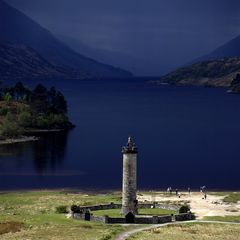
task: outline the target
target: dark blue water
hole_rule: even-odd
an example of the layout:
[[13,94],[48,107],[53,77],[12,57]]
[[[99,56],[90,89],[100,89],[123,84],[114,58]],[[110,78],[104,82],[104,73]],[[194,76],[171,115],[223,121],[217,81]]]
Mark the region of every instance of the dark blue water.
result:
[[138,187],[142,189],[162,189],[170,186],[180,188],[190,187],[195,188],[204,185],[212,189],[240,189],[240,95],[233,95],[227,94],[225,89],[166,86],[158,86],[140,81],[84,81],[55,81],[44,83],[49,86],[54,85],[63,92],[67,99],[69,107],[69,117],[77,127],[71,131],[44,135],[39,142],[18,144],[0,147],[0,189],[64,188],[71,187],[82,189],[121,189],[122,156],[121,148],[126,142],[129,134],[133,136],[139,149],[138,160]]

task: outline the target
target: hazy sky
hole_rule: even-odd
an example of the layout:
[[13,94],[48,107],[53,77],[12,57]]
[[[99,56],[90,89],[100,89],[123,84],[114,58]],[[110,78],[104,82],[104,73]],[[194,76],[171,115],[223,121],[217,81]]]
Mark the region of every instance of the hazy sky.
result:
[[240,34],[240,0],[118,0],[11,0],[5,0],[9,3],[22,11],[45,27],[55,33],[78,39],[92,47],[100,48],[119,51],[146,60],[150,63],[154,63],[154,69],[146,69],[148,73],[158,74],[162,71],[181,65],[210,51],[229,40]]

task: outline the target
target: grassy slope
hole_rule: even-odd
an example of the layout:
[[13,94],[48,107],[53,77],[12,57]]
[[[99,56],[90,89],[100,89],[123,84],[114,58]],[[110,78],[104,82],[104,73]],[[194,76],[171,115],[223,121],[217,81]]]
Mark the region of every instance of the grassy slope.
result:
[[193,223],[195,224],[186,224],[171,226],[164,227],[138,233],[128,239],[129,240],[137,239],[138,240],[157,240],[161,239],[170,240],[227,240],[235,240],[239,238],[240,234],[240,227],[236,225],[211,224],[206,223],[200,224]]
[[236,202],[240,201],[240,192],[236,193],[229,193],[223,200],[224,202],[233,203],[238,203]]
[[70,206],[72,204],[77,204],[84,205],[100,203],[119,202],[120,200],[120,195],[111,194],[107,195],[102,194],[96,195],[91,195],[55,192],[40,192],[33,192],[9,193],[0,195],[0,222],[7,222],[12,221],[24,223],[24,225],[20,232],[4,234],[0,236],[1,240],[10,239],[56,239],[62,239],[66,240],[75,239],[87,240],[96,239],[112,239],[109,238],[125,228],[117,225],[112,226],[99,223],[93,223],[70,219],[67,219],[64,214],[55,214],[55,206],[64,205]]
[[[56,191],[31,191],[29,192],[16,192],[0,194],[0,238],[2,240],[11,240],[16,239],[20,240],[25,239],[48,239],[65,240],[76,239],[87,240],[96,239],[105,240],[110,239],[118,233],[128,228],[127,226],[111,225],[107,225],[99,223],[93,223],[70,219],[67,219],[64,214],[56,214],[54,209],[58,206],[63,205],[69,206],[73,204],[86,205],[110,203],[111,202],[120,203],[121,199],[120,193],[102,194],[78,194]],[[207,234],[220,236],[221,234],[220,228],[216,227],[216,231],[215,233],[211,223],[202,227],[197,227],[187,224],[180,232],[178,227],[171,227],[170,236],[168,231],[169,227],[157,231],[163,231],[163,236],[156,233],[152,234],[151,232],[143,233],[144,238],[139,235],[140,239],[157,239],[161,236],[168,240],[175,239],[179,240],[184,239],[192,239],[201,240],[202,233],[206,232],[206,239],[210,239]],[[234,221],[239,221],[239,217],[212,217],[211,220]],[[152,210],[152,214],[163,214],[167,213],[162,210],[156,209],[144,209],[139,213],[146,213]],[[228,226],[229,231],[233,234],[239,234],[239,226]],[[178,234],[183,233],[186,238],[178,238]],[[14,233],[1,234],[2,233],[6,232],[6,228],[8,233],[11,229]],[[213,238],[211,239],[236,239],[238,238]],[[228,229],[222,236],[227,237]],[[9,224],[1,224],[1,223],[12,222]],[[236,195],[234,193],[234,200],[236,199]],[[232,192],[227,195],[232,196]],[[168,233],[169,238],[165,238]],[[188,238],[188,236],[195,237],[193,238]],[[200,234],[195,233],[197,230]],[[14,232],[20,230],[20,232]],[[118,208],[116,211],[119,212]]]

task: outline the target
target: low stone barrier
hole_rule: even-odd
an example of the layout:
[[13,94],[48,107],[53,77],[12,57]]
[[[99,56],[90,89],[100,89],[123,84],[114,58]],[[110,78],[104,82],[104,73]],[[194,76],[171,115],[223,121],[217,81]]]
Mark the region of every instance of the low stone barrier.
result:
[[[98,222],[113,224],[120,224],[129,223],[129,222],[126,217],[121,217],[115,218],[107,216],[95,216],[89,211],[94,211],[112,209],[121,209],[122,204],[116,204],[112,203],[110,204],[99,205],[93,206],[85,206],[80,208],[80,213],[72,213],[72,217],[75,219]],[[172,222],[174,218],[176,222],[177,221],[183,221],[192,220],[195,218],[193,213],[184,213],[182,214],[173,215],[153,216],[141,216],[139,215],[135,216],[131,223],[142,224],[155,224]],[[168,206],[165,204],[158,204],[154,205],[149,203],[142,203],[138,205],[138,208],[162,208],[171,210],[175,210],[177,209],[172,207],[174,206]]]
[[192,213],[181,213],[183,214],[179,214],[175,215],[175,221],[181,221],[194,220],[195,218],[194,214]]
[[126,223],[126,219],[124,218],[116,218],[108,217],[108,222],[106,223],[113,224],[125,224]]
[[[91,214],[90,215],[89,220],[88,217],[87,218],[86,213],[74,213],[72,216],[74,219],[90,221],[107,223],[112,224],[125,224],[126,222],[126,218],[124,217],[115,218],[107,216],[95,216]],[[134,223],[139,224],[154,224],[171,222],[172,220],[172,216],[146,216],[141,217],[137,216],[134,220]]]
[[163,223],[172,222],[172,216],[168,215],[170,216],[166,215],[168,216],[158,216],[158,220],[157,223]]
[[120,204],[116,204],[112,203],[110,204],[106,204],[98,205],[88,206],[80,207],[80,211],[84,211],[88,210],[93,211],[103,210],[114,209],[119,209],[123,206]]

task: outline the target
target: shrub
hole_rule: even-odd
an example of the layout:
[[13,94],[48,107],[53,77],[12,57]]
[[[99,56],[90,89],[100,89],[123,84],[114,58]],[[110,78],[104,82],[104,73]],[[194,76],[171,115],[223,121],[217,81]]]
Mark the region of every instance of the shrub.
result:
[[0,115],[2,116],[6,116],[8,112],[8,108],[4,107],[0,108]]
[[182,213],[188,213],[190,211],[190,207],[188,205],[184,205],[180,207],[179,211],[180,215]]
[[67,210],[67,206],[63,205],[56,207],[56,213],[63,214],[67,213],[68,211]]
[[16,120],[14,115],[9,112],[8,112],[5,120],[0,127],[0,135],[4,137],[17,137],[21,135],[23,131],[21,127],[18,124]]
[[74,205],[71,206],[71,211],[74,213],[80,213],[80,206]]
[[3,95],[3,100],[7,102],[8,103],[10,103],[12,101],[12,97],[10,93],[8,91],[7,93]]
[[25,111],[21,111],[18,117],[19,124],[24,127],[28,127],[32,125],[32,117],[30,111],[24,110]]

